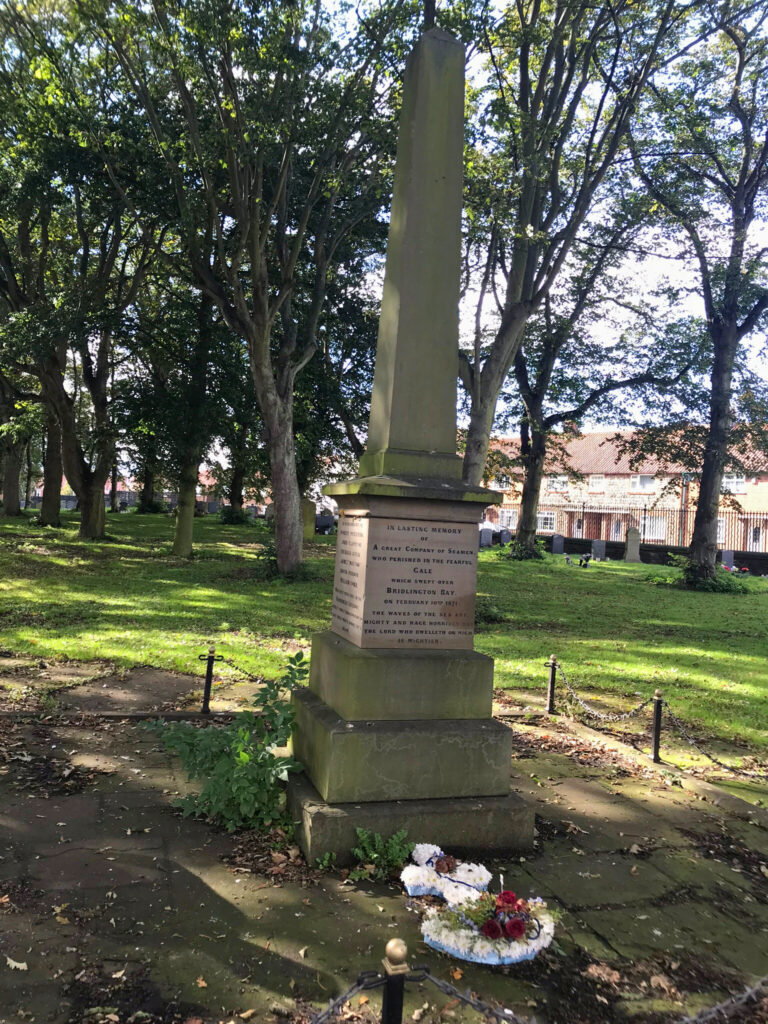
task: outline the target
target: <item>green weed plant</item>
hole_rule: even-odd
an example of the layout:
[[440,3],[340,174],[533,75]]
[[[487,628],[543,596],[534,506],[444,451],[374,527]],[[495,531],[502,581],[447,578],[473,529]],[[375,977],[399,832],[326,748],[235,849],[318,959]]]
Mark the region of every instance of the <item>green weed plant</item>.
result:
[[288,773],[300,770],[302,766],[290,756],[277,754],[275,749],[284,747],[290,737],[295,715],[285,695],[303,683],[308,673],[302,652],[298,652],[289,658],[285,675],[280,680],[266,680],[252,701],[259,710],[242,712],[231,725],[197,728],[189,723],[151,723],[147,726],[157,735],[165,747],[179,756],[190,781],[203,780],[199,793],[188,795],[178,803],[184,814],[203,817],[231,831],[244,828],[262,830],[286,824],[284,784]]
[[357,827],[356,832],[358,844],[351,850],[358,864],[352,870],[349,877],[353,880],[385,880],[394,874],[399,872],[410,856],[415,844],[407,840],[407,830],[402,829],[385,839],[379,834]]

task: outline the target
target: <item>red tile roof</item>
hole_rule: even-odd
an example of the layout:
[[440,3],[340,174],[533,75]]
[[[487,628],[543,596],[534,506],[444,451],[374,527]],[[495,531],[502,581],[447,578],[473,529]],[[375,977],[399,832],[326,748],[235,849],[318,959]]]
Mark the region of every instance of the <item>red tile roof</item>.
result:
[[[567,456],[565,462],[556,451],[549,450],[545,467],[546,472],[564,472],[570,469],[583,474],[625,475],[630,474],[675,475],[683,472],[686,467],[678,464],[662,465],[660,461],[652,457],[645,458],[636,466],[630,466],[630,454],[620,454],[614,439],[617,434],[630,435],[632,430],[611,430],[584,433],[570,440],[566,446]],[[497,443],[512,457],[519,452],[519,438],[500,438]]]

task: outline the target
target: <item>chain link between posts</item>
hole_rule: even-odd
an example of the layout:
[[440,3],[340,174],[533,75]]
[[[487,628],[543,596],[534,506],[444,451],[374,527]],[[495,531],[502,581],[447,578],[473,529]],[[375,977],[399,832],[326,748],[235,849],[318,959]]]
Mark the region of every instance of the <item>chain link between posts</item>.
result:
[[637,715],[653,702],[653,698],[647,699],[629,711],[621,713],[608,713],[599,711],[591,706],[579,696],[575,689],[570,684],[559,662],[555,661],[557,669],[570,696],[591,716],[603,721],[616,722],[628,719]]
[[673,726],[687,743],[703,756],[716,765],[727,771],[750,778],[758,777],[765,778],[764,773],[749,772],[727,764],[721,761],[713,755],[707,752],[692,736],[687,730],[681,721],[672,711],[667,701],[663,701],[665,709],[666,707],[667,714]]
[[[531,1024],[530,1020],[519,1017],[512,1010],[487,1004],[469,991],[462,992],[448,982],[436,977],[427,966],[416,966],[405,978],[406,982],[420,983],[428,981],[444,994],[470,1007],[487,1019],[507,1024]],[[721,1024],[731,1019],[736,1013],[768,996],[768,977],[764,977],[754,985],[738,995],[707,1009],[701,1011],[694,1017],[679,1018],[675,1024]],[[326,1008],[312,1018],[311,1024],[328,1024],[344,1011],[345,1006],[359,993],[384,986],[387,980],[385,975],[376,971],[365,971],[360,974],[353,985],[338,997],[330,1002]]]

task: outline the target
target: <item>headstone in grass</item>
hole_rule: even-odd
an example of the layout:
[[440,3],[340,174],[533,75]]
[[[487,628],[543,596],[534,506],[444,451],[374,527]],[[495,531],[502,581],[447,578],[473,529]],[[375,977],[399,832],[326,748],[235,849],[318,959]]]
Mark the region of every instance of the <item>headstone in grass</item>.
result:
[[480,536],[479,545],[482,548],[487,548],[492,546],[493,538],[493,531],[489,528],[485,528],[479,531]]
[[624,561],[630,563],[641,563],[640,553],[641,533],[636,527],[629,527],[626,536],[626,545],[624,557]]
[[592,558],[595,560],[605,560],[606,554],[606,544],[605,540],[599,539],[592,540]]
[[289,779],[289,808],[309,864],[333,851],[341,864],[356,843],[355,827],[389,836],[405,828],[411,841],[436,843],[447,849],[527,850],[533,842],[533,808],[510,792],[511,731],[492,717],[493,660],[473,650],[479,524],[488,505],[501,503],[502,495],[462,482],[462,461],[456,452],[456,403],[464,124],[464,47],[444,30],[424,31],[408,61],[405,77],[367,447],[355,479],[328,485],[324,490],[340,507],[330,630],[313,638],[309,686],[294,691],[296,722],[293,749],[307,774]]
[[734,565],[734,550],[723,550],[722,555],[722,565],[729,569],[733,569]]
[[564,554],[564,536],[557,533],[554,533],[552,540],[552,554]]

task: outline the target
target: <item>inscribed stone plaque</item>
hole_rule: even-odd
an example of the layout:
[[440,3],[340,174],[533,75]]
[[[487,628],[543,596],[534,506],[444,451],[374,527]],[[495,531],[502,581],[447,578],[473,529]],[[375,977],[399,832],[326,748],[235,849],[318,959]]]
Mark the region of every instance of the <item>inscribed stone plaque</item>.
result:
[[345,516],[339,522],[331,630],[362,648],[472,649],[473,643],[477,556],[477,529],[474,524]]

